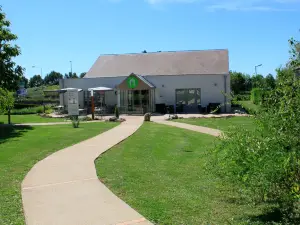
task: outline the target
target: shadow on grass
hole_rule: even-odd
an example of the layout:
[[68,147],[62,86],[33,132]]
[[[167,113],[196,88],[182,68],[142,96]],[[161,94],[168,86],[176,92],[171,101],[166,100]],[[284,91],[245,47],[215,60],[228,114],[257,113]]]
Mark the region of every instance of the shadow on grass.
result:
[[2,144],[9,140],[10,138],[14,138],[22,136],[24,133],[30,130],[33,130],[34,128],[30,126],[16,126],[10,125],[0,124],[0,144]]
[[256,216],[250,217],[250,220],[257,223],[262,224],[300,224],[300,217],[288,220],[287,221],[281,211],[277,208],[274,209],[271,209],[267,211],[266,210],[263,214]]

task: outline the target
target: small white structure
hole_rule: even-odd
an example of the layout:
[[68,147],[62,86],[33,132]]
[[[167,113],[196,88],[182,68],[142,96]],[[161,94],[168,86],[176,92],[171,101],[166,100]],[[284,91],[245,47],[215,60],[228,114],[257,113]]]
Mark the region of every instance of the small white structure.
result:
[[[83,92],[79,93],[79,108],[85,108],[89,109],[91,107],[90,98],[92,89],[95,94],[95,104],[102,104],[113,109],[115,105],[119,105],[121,113],[135,113],[160,111],[165,105],[174,107],[177,112],[193,113],[198,112],[200,107],[206,107],[211,103],[220,104],[223,112],[230,112],[231,108],[230,104],[226,104],[228,100],[227,97],[230,92],[230,82],[228,50],[207,50],[203,51],[188,51],[162,52],[131,54],[121,54],[103,55],[99,57],[83,79],[66,79],[60,80],[60,88],[64,89],[70,87],[83,89]],[[67,99],[61,95],[60,104],[66,105]]]

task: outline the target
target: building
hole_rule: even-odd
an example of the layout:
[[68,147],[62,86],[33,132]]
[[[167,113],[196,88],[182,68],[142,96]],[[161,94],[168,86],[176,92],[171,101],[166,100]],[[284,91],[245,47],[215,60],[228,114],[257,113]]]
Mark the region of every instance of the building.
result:
[[[215,103],[220,104],[222,112],[230,112],[231,109],[230,104],[225,104],[227,101],[227,97],[230,92],[230,82],[228,50],[205,50],[201,51],[183,51],[128,54],[121,54],[101,55],[87,73],[83,79],[64,79],[60,81],[60,88],[79,88],[84,90],[79,93],[79,107],[89,109],[91,105],[89,88],[100,87],[112,88],[114,90],[108,91],[97,91],[94,96],[96,106],[104,106],[111,110],[115,105],[119,105],[121,113],[139,113],[159,111],[166,105],[176,110],[182,112],[192,113],[199,112],[199,106],[206,107],[211,103]],[[66,105],[67,101],[65,96],[61,96],[60,101],[61,105]]]

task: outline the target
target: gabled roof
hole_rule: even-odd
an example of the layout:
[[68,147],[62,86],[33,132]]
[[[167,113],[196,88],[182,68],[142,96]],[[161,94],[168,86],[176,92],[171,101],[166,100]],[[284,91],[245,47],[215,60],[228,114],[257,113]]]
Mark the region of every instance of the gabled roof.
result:
[[[116,86],[117,89],[124,90],[146,90],[151,89],[156,87],[146,79],[143,76],[132,73],[130,75],[123,80],[120,84]],[[137,86],[133,88],[129,87],[127,81],[132,77],[136,77],[138,80]]]
[[186,51],[164,52],[129,54],[123,54],[103,55],[98,58],[92,67],[85,76],[84,78],[105,77],[127,76],[132,73],[143,75],[204,75],[229,74],[229,67],[228,50],[204,50],[200,51]]

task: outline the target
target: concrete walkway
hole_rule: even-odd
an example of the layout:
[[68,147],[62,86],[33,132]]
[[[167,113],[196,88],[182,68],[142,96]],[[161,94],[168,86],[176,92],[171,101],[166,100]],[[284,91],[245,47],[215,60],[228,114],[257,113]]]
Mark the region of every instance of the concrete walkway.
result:
[[111,224],[124,225],[131,225],[135,224],[142,225],[150,225],[151,223],[116,196],[103,184],[98,180],[95,168],[94,161],[99,155],[126,138],[132,134],[142,125],[143,117],[128,117],[126,122],[110,130],[95,137],[57,152],[37,163],[30,171],[22,182],[22,195],[24,212],[27,225],[107,225]]
[[[156,117],[151,117],[151,120],[154,122],[162,124],[176,127],[181,128],[198,132],[207,134],[218,137],[219,136],[223,133],[219,130],[211,128],[194,125],[192,125],[184,123],[170,121],[166,120],[166,117],[164,116],[158,116]],[[186,118],[188,118],[187,116]]]

